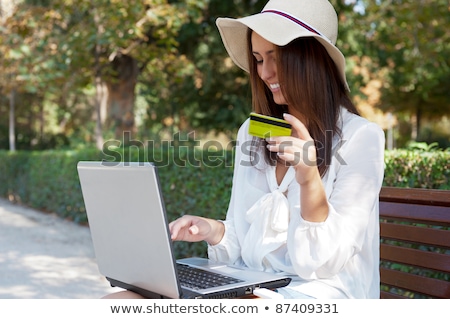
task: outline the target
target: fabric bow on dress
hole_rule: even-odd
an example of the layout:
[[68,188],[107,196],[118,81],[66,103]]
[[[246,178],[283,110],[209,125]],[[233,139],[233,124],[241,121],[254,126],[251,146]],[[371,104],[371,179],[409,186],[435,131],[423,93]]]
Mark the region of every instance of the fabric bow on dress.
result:
[[281,184],[278,185],[275,178],[275,167],[266,171],[266,175],[271,192],[264,195],[246,212],[246,220],[250,225],[242,247],[241,255],[245,263],[248,267],[260,270],[270,270],[271,268],[269,260],[267,260],[266,256],[286,243],[290,214],[289,204],[285,194],[290,181],[294,178],[294,171],[291,167],[287,172]]

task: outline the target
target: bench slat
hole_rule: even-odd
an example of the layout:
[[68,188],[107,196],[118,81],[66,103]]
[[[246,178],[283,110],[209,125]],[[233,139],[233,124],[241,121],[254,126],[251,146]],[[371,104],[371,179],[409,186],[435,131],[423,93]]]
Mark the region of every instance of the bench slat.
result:
[[381,291],[380,294],[380,299],[408,299],[408,297],[403,296],[396,294],[384,291]]
[[[379,195],[380,203],[380,260],[388,261],[395,265],[400,266],[397,270],[385,268],[382,261],[380,265],[380,280],[382,285],[389,288],[396,288],[404,291],[434,298],[450,298],[450,283],[448,279],[450,272],[450,191],[446,190],[388,187],[382,187]],[[396,293],[395,289],[388,291],[380,291],[380,298],[411,298],[407,294],[403,297]],[[427,251],[427,246],[434,247],[436,252]],[[431,278],[436,271],[440,278]],[[414,249],[415,245],[419,249]],[[407,270],[412,267],[411,271]]]
[[425,206],[410,204],[401,203],[385,202],[380,202],[380,218],[387,218],[385,219],[394,218],[400,220],[407,220],[419,222],[431,223],[438,224],[444,226],[450,226],[450,207],[434,206]]
[[414,188],[386,187],[386,186],[381,189],[379,197],[381,202],[389,202],[406,203],[426,205],[433,206],[439,206],[450,207],[450,200],[449,191],[447,190],[426,189]]
[[[413,274],[403,272],[390,269],[380,268],[380,275],[382,279],[382,283],[391,286],[404,289],[409,291],[414,292],[420,293],[427,296],[437,298],[450,298],[450,282],[429,278],[424,277]],[[388,296],[391,297],[392,293]]]
[[441,254],[414,249],[384,244],[380,244],[380,258],[384,260],[401,263],[413,266],[417,266],[430,269],[439,271],[450,272],[450,255]]
[[446,248],[450,248],[450,230],[446,230],[433,228],[422,227],[400,224],[387,223],[381,222],[380,225],[380,236],[383,238],[412,242]]

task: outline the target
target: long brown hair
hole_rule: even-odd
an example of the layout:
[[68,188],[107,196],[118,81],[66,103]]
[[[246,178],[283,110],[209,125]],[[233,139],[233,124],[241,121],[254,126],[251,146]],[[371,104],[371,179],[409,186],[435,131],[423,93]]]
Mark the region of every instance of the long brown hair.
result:
[[[341,134],[338,124],[339,115],[341,105],[352,113],[359,114],[350,98],[334,62],[319,41],[312,37],[297,38],[287,45],[281,47],[275,46],[277,58],[277,72],[282,92],[288,104],[302,114],[308,123],[304,123],[308,129],[311,136],[315,141],[317,156],[317,164],[320,175],[324,176],[331,162],[332,154],[332,138]],[[287,105],[279,105],[274,102],[272,94],[258,74],[256,61],[252,53],[251,35],[252,31],[249,28],[248,37],[248,55],[250,70],[250,79],[252,90],[252,107],[254,112],[282,118],[282,114],[288,111]],[[265,157],[273,166],[276,162],[273,154],[267,151]]]

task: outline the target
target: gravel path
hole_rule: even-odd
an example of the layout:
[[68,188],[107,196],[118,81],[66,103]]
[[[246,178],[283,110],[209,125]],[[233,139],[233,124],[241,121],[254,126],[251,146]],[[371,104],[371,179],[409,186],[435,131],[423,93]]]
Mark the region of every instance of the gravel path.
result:
[[88,227],[64,220],[57,216],[41,212],[19,205],[13,204],[0,197],[0,298],[29,299],[43,298],[48,299],[96,299],[119,289],[110,287],[105,278],[99,274],[95,259],[90,233]]

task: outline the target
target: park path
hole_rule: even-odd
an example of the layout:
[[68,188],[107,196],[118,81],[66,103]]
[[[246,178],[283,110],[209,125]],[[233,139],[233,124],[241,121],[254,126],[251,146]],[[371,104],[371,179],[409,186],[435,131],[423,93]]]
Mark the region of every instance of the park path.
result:
[[119,289],[110,287],[105,278],[99,274],[96,262],[89,229],[84,226],[65,220],[53,214],[49,214],[12,203],[0,197],[0,299],[12,298],[17,299],[96,299]]

